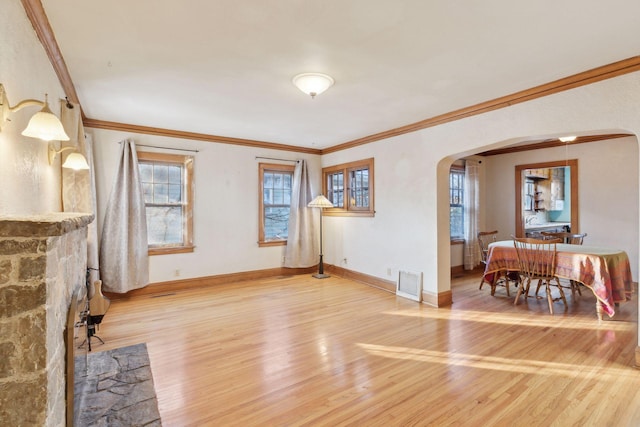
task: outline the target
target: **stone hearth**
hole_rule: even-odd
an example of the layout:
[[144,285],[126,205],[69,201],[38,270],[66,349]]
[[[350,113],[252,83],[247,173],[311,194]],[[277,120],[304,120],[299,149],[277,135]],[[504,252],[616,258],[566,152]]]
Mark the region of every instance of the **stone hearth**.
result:
[[160,418],[147,349],[145,343],[97,353],[91,352],[88,357],[80,356],[76,357],[75,383],[75,426],[94,426],[125,427],[136,426],[157,427],[161,426]]

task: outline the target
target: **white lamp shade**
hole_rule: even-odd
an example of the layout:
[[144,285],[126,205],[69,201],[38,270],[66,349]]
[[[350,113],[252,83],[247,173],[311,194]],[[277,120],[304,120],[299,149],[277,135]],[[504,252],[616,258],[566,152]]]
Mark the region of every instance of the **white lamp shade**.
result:
[[308,207],[325,208],[330,208],[334,207],[334,206],[331,201],[330,201],[323,195],[319,195],[314,199],[307,205]]
[[317,73],[304,73],[295,76],[292,80],[295,86],[299,88],[303,92],[313,97],[324,92],[325,91],[334,84],[333,78],[325,74]]
[[66,133],[62,124],[56,115],[51,112],[46,101],[41,111],[34,114],[30,120],[26,129],[22,133],[22,135],[30,137],[37,138],[47,141],[57,140],[62,141],[67,141],[70,139]]
[[69,154],[66,159],[62,167],[77,170],[86,170],[90,169],[88,164],[84,156],[79,153],[75,152]]

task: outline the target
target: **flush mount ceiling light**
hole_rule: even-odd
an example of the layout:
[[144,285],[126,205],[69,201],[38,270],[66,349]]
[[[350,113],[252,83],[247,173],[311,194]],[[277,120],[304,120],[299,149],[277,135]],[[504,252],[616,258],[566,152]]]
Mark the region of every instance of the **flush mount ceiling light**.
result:
[[45,95],[45,101],[41,101],[33,99],[23,100],[13,107],[10,106],[6,93],[2,84],[0,84],[0,109],[1,113],[0,120],[0,129],[4,122],[8,120],[8,115],[29,106],[38,106],[43,108],[40,111],[33,115],[29,122],[27,127],[21,134],[25,136],[42,139],[46,141],[58,140],[63,141],[68,141],[69,137],[66,133],[62,124],[56,115],[52,113],[48,106],[47,95]]
[[325,91],[334,84],[334,79],[326,74],[316,73],[302,73],[293,77],[292,81],[294,85],[303,92],[309,95],[313,98]]
[[565,143],[570,142],[574,142],[572,141],[576,140],[577,136],[567,136],[563,137],[559,137],[559,139],[560,141]]

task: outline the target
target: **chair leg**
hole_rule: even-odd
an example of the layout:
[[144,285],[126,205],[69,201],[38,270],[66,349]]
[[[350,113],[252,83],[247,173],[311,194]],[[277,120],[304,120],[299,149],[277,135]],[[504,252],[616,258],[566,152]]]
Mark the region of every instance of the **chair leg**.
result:
[[561,298],[565,306],[565,310],[568,307],[564,292],[560,283],[559,279],[556,277],[555,279],[557,283]]
[[553,301],[551,293],[550,284],[549,282],[546,282],[546,291],[550,314],[553,314]]
[[520,296],[524,293],[525,295],[525,301],[526,299],[526,295],[528,294],[529,284],[529,278],[525,278],[525,279],[520,281],[518,285],[516,296],[514,300],[514,305],[517,305],[519,301]]

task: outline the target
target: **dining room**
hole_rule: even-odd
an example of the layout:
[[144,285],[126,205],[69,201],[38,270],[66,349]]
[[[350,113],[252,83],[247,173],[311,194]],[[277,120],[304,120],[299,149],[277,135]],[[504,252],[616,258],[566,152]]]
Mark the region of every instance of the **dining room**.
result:
[[[571,232],[588,233],[584,240],[585,246],[624,252],[628,258],[632,279],[637,283],[638,271],[638,238],[638,142],[634,136],[525,151],[473,157],[481,159],[480,168],[480,208],[478,216],[478,231],[498,230],[497,240],[511,241],[512,236],[525,236],[521,221],[525,201],[517,192],[521,187],[517,175],[519,166],[546,162],[559,163],[573,161],[577,164],[575,177],[577,184],[576,203],[572,211]],[[463,262],[462,256],[463,245],[451,244],[452,272],[461,271]],[[597,298],[589,291],[582,299],[592,298],[594,304]],[[556,312],[564,312],[560,302],[555,304]],[[541,211],[537,215],[549,215],[548,211]],[[572,296],[569,300],[570,305],[576,298]],[[455,302],[455,289],[451,290]],[[512,287],[512,298],[516,288]],[[594,309],[594,319],[598,318]],[[486,287],[486,296],[490,294]]]

